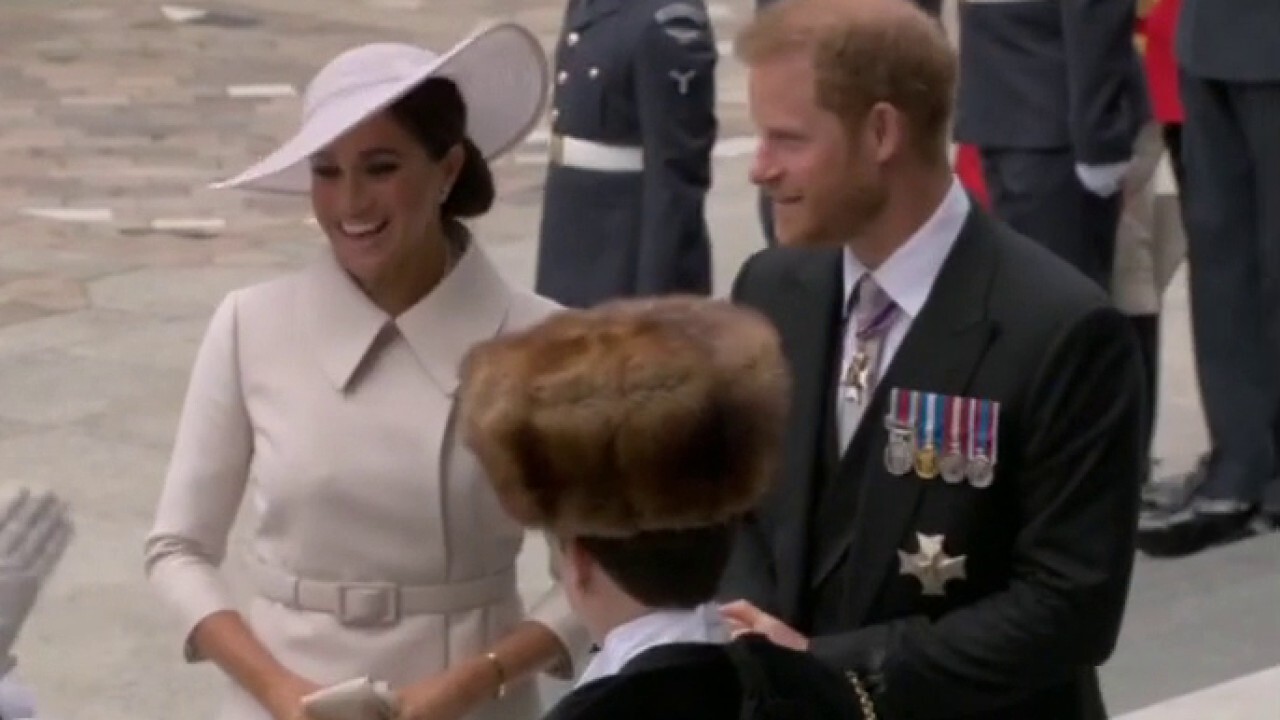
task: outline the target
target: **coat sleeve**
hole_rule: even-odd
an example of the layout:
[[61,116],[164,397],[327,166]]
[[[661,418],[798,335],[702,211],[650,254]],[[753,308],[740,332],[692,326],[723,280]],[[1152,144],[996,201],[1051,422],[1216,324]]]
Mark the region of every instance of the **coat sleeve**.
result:
[[1135,105],[1146,87],[1134,88],[1133,83],[1142,81],[1134,43],[1135,23],[1135,0],[1057,0],[1062,14],[1063,42],[1068,76],[1069,128],[1077,162],[1086,165],[1106,165],[1127,161],[1131,156],[1134,130],[1139,124],[1135,114],[1144,113],[1144,105]]
[[1136,344],[1126,320],[1112,308],[1102,308],[1071,324],[1046,355],[1019,406],[1027,408],[1014,420],[1021,451],[1016,475],[1018,527],[1014,540],[1011,577],[1007,589],[931,621],[921,615],[812,640],[812,652],[844,672],[854,671],[869,679],[887,716],[923,719],[984,716],[1106,661],[1116,642],[1131,576],[1140,484],[1147,455],[1141,367]]
[[638,294],[661,294],[677,289],[692,291],[691,287],[669,287],[673,280],[697,271],[680,267],[690,253],[707,253],[708,237],[704,214],[705,198],[711,181],[711,156],[718,130],[715,109],[715,73],[717,53],[713,31],[704,10],[692,3],[676,2],[662,6],[646,24],[638,43],[634,65],[635,98],[644,153],[641,230],[637,275]]
[[145,570],[151,585],[178,616],[182,627],[186,660],[190,662],[202,661],[190,640],[191,632],[204,617],[234,607],[233,598],[219,571],[226,552],[228,536],[243,497],[252,451],[252,431],[241,388],[237,346],[236,293],[231,293],[216,310],[199,349],[180,416],[175,442],[152,530],[145,540]]
[[[755,511],[750,511],[740,521],[734,540],[733,550],[721,581],[718,596],[725,601],[746,600],[763,610],[772,614],[778,613],[776,573],[768,542]],[[744,262],[733,282],[730,298],[732,302],[749,306],[754,305],[749,295],[759,255],[753,255]]]

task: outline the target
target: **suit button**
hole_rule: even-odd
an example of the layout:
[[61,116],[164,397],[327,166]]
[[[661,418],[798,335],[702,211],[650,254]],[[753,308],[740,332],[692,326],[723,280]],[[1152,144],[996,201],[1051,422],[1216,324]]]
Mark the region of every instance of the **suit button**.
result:
[[567,71],[561,70],[557,75],[557,83],[560,85],[564,85],[568,79],[568,75]]
[[550,116],[553,123],[558,119],[560,113],[558,109],[553,108],[551,111]]
[[593,79],[599,76],[599,69],[595,67],[590,68],[588,73],[589,77]]
[[571,47],[576,45],[580,38],[579,34],[576,32],[572,32],[567,35],[566,40],[567,45]]

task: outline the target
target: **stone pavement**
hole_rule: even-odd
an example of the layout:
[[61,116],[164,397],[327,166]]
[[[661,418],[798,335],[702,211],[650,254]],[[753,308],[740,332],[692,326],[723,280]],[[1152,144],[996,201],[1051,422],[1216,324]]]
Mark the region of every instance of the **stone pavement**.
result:
[[[303,199],[267,199],[205,189],[270,149],[296,125],[300,89],[321,64],[341,49],[369,40],[404,39],[442,49],[469,30],[479,16],[507,15],[526,23],[551,44],[560,16],[560,0],[248,0],[204,5],[212,14],[185,12],[147,0],[6,0],[0,9],[0,287],[0,484],[54,487],[72,500],[80,534],[20,639],[21,674],[36,687],[49,718],[106,720],[210,716],[222,681],[211,668],[183,665],[174,628],[141,578],[141,540],[150,523],[191,361],[210,313],[225,291],[293,269],[324,247]],[[1115,710],[1128,710],[1280,663],[1275,562],[1280,544],[1271,538],[1181,563],[1141,563],[1125,641],[1106,674]],[[761,245],[752,192],[745,180],[747,137],[741,70],[726,56],[720,67],[722,138],[709,210],[719,287],[723,292],[741,260]],[[545,135],[539,135],[496,167],[502,201],[475,229],[504,270],[518,283],[531,281]],[[1185,294],[1179,285],[1170,293],[1160,443],[1172,466],[1186,465],[1204,444],[1185,322]],[[751,10],[749,0],[712,4],[722,42]],[[522,562],[524,591],[535,592],[546,583],[538,544],[530,543]]]

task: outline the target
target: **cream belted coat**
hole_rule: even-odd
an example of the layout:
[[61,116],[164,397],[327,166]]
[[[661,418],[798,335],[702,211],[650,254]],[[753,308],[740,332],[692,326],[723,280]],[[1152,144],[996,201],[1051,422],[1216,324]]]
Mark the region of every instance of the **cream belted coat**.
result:
[[[257,636],[286,667],[321,685],[367,675],[399,687],[441,671],[454,661],[481,653],[526,615],[516,588],[515,561],[525,533],[503,513],[472,454],[460,444],[454,401],[460,361],[475,342],[533,324],[555,310],[553,303],[507,285],[480,247],[472,241],[454,269],[433,292],[394,321],[366,298],[329,253],[300,273],[230,293],[214,314],[195,363],[153,529],[145,542],[146,568],[151,584],[178,615],[187,638],[200,620],[219,610],[240,609]],[[239,609],[220,571],[232,525],[245,492],[257,513],[248,533],[246,564],[255,595]],[[562,638],[579,668],[590,642],[556,587],[527,612]],[[539,716],[535,686],[528,682],[468,719],[525,720]],[[266,710],[233,684],[219,718],[223,720],[270,720]],[[200,661],[187,641],[187,660]]]

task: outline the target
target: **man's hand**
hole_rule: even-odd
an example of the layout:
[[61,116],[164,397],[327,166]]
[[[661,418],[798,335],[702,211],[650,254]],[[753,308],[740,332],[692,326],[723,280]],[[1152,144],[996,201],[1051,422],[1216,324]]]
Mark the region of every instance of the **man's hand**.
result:
[[722,606],[721,612],[730,625],[735,638],[743,633],[753,633],[765,635],[774,644],[797,651],[808,652],[810,640],[781,621],[765,613],[747,601],[736,601]]

